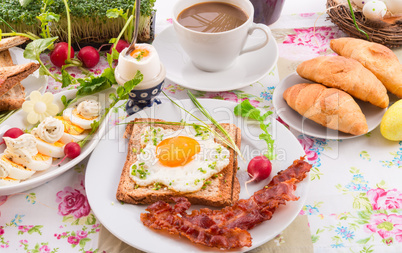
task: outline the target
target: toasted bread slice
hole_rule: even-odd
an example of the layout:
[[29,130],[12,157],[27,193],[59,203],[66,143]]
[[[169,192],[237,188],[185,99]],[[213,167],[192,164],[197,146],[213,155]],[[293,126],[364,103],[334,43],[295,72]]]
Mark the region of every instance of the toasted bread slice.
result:
[[[0,111],[11,110],[17,109],[21,108],[22,104],[25,100],[25,93],[24,91],[25,89],[20,82],[16,82],[16,85],[0,97]],[[7,67],[14,66],[9,50],[5,50],[0,52],[0,67]]]
[[[150,124],[128,124],[125,133],[125,137],[129,139],[127,159],[123,168],[116,196],[117,200],[132,204],[150,204],[160,200],[168,202],[172,202],[171,198],[179,196],[185,197],[193,204],[197,204],[209,206],[216,206],[218,207],[230,205],[239,199],[240,185],[236,175],[237,171],[237,154],[230,148],[230,160],[229,165],[219,172],[219,176],[208,179],[211,183],[206,187],[196,192],[188,193],[178,193],[165,187],[154,191],[153,186],[145,187],[138,187],[129,175],[131,166],[137,159],[137,153],[139,153],[141,148],[141,133],[143,128]],[[241,140],[241,130],[232,124],[221,124],[229,133],[239,147]],[[145,121],[156,122],[153,126],[166,129],[179,130],[182,126],[157,124],[157,122],[163,122],[164,120],[140,118],[133,121],[137,122],[141,122]],[[215,141],[223,145],[223,143],[215,138]]]
[[0,51],[3,51],[8,49],[22,44],[28,41],[29,39],[29,38],[21,36],[12,36],[14,37],[10,37],[1,39],[0,44]]
[[10,54],[9,50],[3,50],[5,51],[0,51],[0,67],[2,67],[13,66],[14,64],[12,60],[11,54]]
[[16,85],[21,81],[30,75],[40,67],[39,63],[35,63],[31,62],[31,63],[13,66],[0,67],[0,96],[2,96]]

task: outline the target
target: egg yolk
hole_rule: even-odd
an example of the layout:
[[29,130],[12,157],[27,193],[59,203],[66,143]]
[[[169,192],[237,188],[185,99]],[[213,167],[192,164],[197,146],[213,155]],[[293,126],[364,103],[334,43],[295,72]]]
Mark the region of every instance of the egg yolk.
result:
[[144,48],[138,47],[140,48],[136,48],[133,52],[130,53],[131,56],[139,61],[140,60],[143,58],[148,56],[150,52],[145,48]]
[[61,120],[64,126],[64,132],[73,135],[78,135],[84,132],[85,129],[82,128],[74,124],[70,121],[65,119],[61,116],[56,116],[57,119]]
[[8,163],[12,166],[21,170],[24,170],[31,171],[30,169],[26,168],[23,166],[14,162],[7,158],[3,156],[2,160],[3,158],[3,162],[4,161]]
[[39,153],[36,154],[36,155],[32,157],[33,160],[40,161],[45,161],[49,159],[49,156]]
[[199,142],[189,137],[183,136],[168,138],[162,141],[157,145],[156,152],[157,156],[159,160],[164,166],[173,167],[182,166],[190,162],[196,154],[200,152],[200,147]]
[[52,145],[56,147],[63,147],[66,145],[60,141],[56,141],[55,143],[49,143],[44,141],[39,138],[36,138],[43,142],[48,143],[46,144]]

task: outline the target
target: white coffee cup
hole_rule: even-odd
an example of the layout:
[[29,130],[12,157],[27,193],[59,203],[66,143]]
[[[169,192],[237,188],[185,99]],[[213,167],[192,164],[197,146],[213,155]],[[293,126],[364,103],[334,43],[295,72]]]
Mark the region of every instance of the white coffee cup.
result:
[[[269,39],[269,29],[266,25],[253,23],[254,8],[249,0],[179,0],[173,8],[173,25],[180,44],[184,50],[189,56],[195,66],[200,69],[205,71],[214,72],[226,69],[232,66],[240,55],[260,49],[268,43]],[[196,4],[204,2],[220,2],[232,4],[242,9],[247,14],[248,18],[245,23],[240,26],[230,30],[222,32],[212,33],[195,31],[185,27],[178,22],[177,18],[182,11],[187,8]],[[255,45],[245,47],[247,39],[257,28],[265,33],[265,40]]]

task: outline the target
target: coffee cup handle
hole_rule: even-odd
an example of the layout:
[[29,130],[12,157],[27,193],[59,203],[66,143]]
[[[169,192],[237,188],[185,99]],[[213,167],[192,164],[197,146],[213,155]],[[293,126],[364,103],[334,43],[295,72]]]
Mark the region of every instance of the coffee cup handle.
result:
[[250,27],[248,31],[248,35],[251,35],[256,29],[261,30],[265,33],[266,39],[262,42],[255,45],[244,48],[241,50],[240,55],[250,52],[255,51],[262,48],[267,45],[267,44],[269,41],[269,31],[268,33],[269,28],[266,25],[262,24],[257,24],[253,23],[251,27]]

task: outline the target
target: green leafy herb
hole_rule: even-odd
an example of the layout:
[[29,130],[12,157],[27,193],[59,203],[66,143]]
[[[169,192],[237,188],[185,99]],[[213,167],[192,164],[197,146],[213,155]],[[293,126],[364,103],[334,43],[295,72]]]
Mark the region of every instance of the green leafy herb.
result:
[[35,60],[39,62],[41,66],[42,71],[56,80],[56,81],[61,82],[61,80],[51,73],[46,67],[43,63],[40,58],[40,54],[47,49],[53,45],[54,41],[58,39],[58,37],[50,37],[52,38],[36,39],[34,40],[27,45],[24,51],[23,56],[27,59]]
[[275,158],[274,153],[274,141],[272,137],[270,133],[269,135],[268,128],[270,124],[271,123],[265,124],[264,120],[274,112],[270,111],[269,111],[261,115],[261,111],[257,108],[256,108],[252,105],[251,104],[247,98],[246,100],[245,100],[241,103],[237,105],[234,109],[234,114],[238,116],[241,116],[245,118],[249,118],[257,121],[260,123],[260,127],[263,132],[263,133],[259,135],[259,138],[267,143],[267,148],[268,146],[267,152],[265,155],[268,159],[272,160]]

